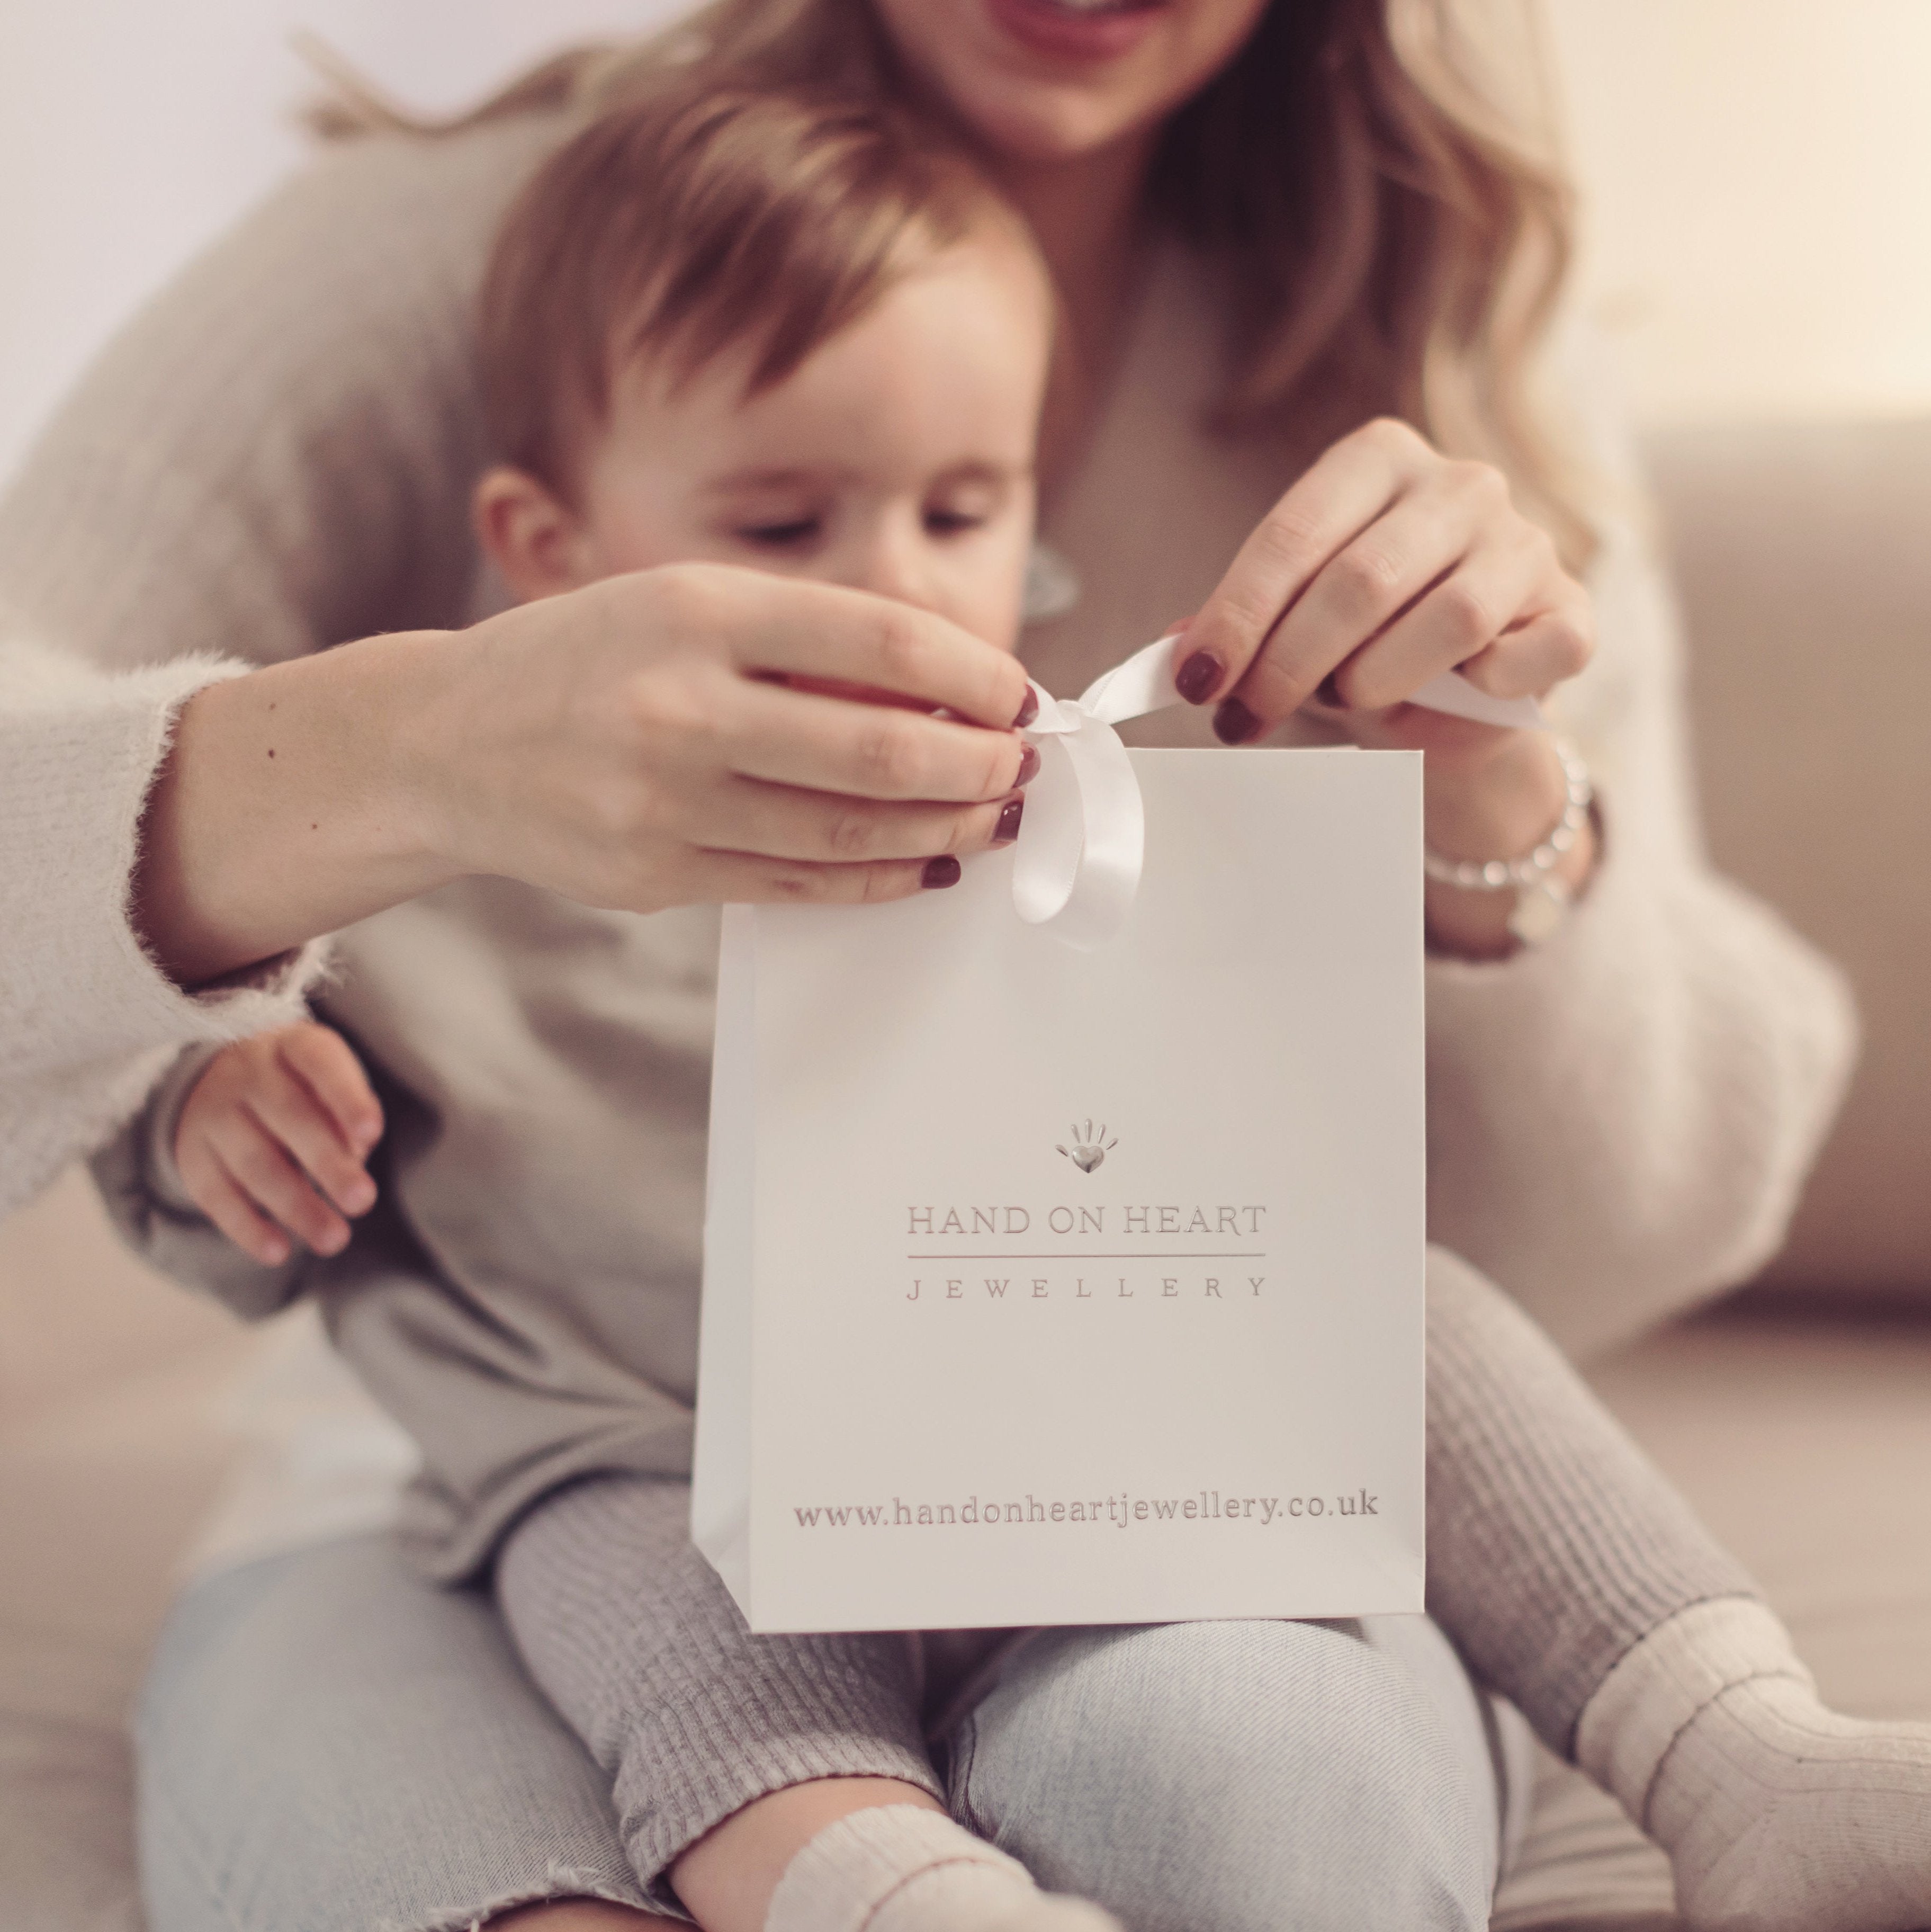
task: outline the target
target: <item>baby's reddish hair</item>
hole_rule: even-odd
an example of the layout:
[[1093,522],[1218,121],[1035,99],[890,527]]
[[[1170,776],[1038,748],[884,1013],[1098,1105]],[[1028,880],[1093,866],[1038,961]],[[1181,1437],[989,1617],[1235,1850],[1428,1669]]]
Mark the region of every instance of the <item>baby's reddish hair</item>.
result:
[[1024,226],[970,160],[907,116],[882,105],[814,93],[720,88],[663,91],[604,112],[548,159],[516,200],[500,231],[483,286],[479,326],[482,393],[496,453],[568,500],[581,441],[607,418],[613,377],[641,353],[660,361],[675,380],[688,378],[728,350],[748,351],[748,395],[783,380],[824,341],[862,315],[899,277],[995,213],[1018,237]]

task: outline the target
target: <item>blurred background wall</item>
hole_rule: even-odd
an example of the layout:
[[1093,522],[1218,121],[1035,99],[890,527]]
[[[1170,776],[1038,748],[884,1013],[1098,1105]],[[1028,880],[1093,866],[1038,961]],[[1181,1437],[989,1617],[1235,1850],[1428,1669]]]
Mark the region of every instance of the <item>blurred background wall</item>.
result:
[[1579,292],[1621,346],[1635,403],[1651,424],[1744,417],[1786,420],[1921,413],[1931,406],[1931,5],[1911,0],[1547,0],[1544,13],[1586,215]]
[[679,0],[0,0],[0,476],[10,468],[34,427],[115,323],[189,254],[224,227],[301,158],[307,142],[290,110],[314,89],[313,78],[289,44],[296,32],[312,32],[401,100],[433,113],[463,107],[539,56],[577,40],[620,36],[683,10]]
[[[1618,344],[1637,410],[1652,425],[1728,418],[1790,419],[1915,412],[1931,406],[1931,13],[1926,0],[1545,0],[1543,30],[1588,211],[1578,295]],[[460,106],[536,55],[576,38],[631,30],[677,11],[678,0],[0,0],[0,474],[10,467],[37,422],[119,317],[301,156],[288,110],[307,83],[287,44],[297,28],[313,30],[404,100],[433,110]]]

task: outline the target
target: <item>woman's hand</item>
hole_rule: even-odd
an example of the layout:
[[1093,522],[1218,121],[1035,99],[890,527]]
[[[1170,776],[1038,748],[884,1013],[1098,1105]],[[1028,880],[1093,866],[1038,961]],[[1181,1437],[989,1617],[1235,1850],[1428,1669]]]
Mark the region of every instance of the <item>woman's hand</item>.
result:
[[[1501,473],[1485,464],[1447,460],[1405,424],[1372,422],[1330,448],[1287,493],[1249,538],[1187,632],[1188,647],[1175,678],[1183,696],[1197,704],[1217,700],[1213,726],[1225,742],[1248,742],[1305,707],[1369,746],[1424,750],[1427,835],[1433,848],[1453,859],[1513,859],[1534,848],[1555,824],[1564,805],[1564,778],[1546,734],[1498,728],[1421,709],[1405,700],[1439,673],[1454,669],[1495,697],[1541,696],[1586,665],[1594,648],[1593,618],[1588,592],[1564,570],[1548,535],[1515,508]],[[1482,957],[1510,950],[1507,895],[1465,892],[1429,882],[1430,939],[1441,949]],[[1583,837],[1559,869],[1572,890],[1585,880],[1594,860],[1594,837]]]
[[1014,658],[930,613],[859,591],[721,566],[691,564],[614,578],[509,611],[469,631],[379,636],[208,686],[183,707],[172,753],[150,794],[135,890],[136,924],[162,968],[186,986],[232,972],[468,873],[503,874],[595,904],[644,911],[703,901],[877,901],[954,881],[960,856],[1017,836],[1021,787],[1037,763],[1014,728],[1031,692]]
[[228,1046],[208,1062],[183,1106],[175,1131],[175,1160],[189,1197],[235,1245],[265,1266],[278,1266],[289,1257],[291,1237],[319,1255],[336,1254],[349,1240],[348,1220],[367,1211],[376,1194],[364,1163],[382,1132],[382,1114],[361,1064],[340,1035],[315,1022],[301,1022]]
[[1345,710],[1371,712],[1398,705],[1437,674],[1457,668],[1478,688],[1501,698],[1542,694],[1584,668],[1594,646],[1588,594],[1563,569],[1549,536],[1513,507],[1505,478],[1489,465],[1444,459],[1408,425],[1380,419],[1331,447],[1282,499],[1243,548],[1189,632],[1190,651],[1178,675],[1183,695],[1197,704],[1219,697],[1216,730],[1229,743],[1258,737],[1323,691]]
[[1374,712],[1399,704],[1438,674],[1458,668],[1476,686],[1500,698],[1541,694],[1584,668],[1594,646],[1588,595],[1562,568],[1549,537],[1514,508],[1503,475],[1487,464],[1444,459],[1408,425],[1383,418],[1338,442],[1291,488],[1247,541],[1189,632],[1190,650],[1177,676],[1183,696],[1198,704],[1219,698],[1216,731],[1234,744],[1262,735],[1321,692],[1346,710]]
[[427,841],[463,872],[506,872],[595,904],[647,910],[676,904],[729,901],[859,901],[895,898],[958,878],[957,858],[1016,835],[1021,786],[1037,762],[1014,728],[1033,700],[1017,661],[929,613],[857,591],[725,566],[688,564],[613,578],[511,611],[456,640],[464,662],[418,730]]

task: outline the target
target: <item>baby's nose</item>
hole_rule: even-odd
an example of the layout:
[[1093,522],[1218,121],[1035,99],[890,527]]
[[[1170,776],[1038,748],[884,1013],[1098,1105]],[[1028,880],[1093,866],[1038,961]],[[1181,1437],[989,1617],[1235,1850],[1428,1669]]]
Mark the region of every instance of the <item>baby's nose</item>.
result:
[[931,594],[931,579],[919,544],[898,533],[882,532],[863,548],[862,554],[854,560],[853,586],[895,600],[920,605],[928,604]]

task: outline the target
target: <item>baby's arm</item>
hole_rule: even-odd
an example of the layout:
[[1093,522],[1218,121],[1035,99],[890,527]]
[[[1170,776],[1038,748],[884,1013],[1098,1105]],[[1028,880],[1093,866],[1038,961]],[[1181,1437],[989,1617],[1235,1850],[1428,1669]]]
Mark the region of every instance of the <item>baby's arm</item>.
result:
[[376,1196],[364,1162],[382,1132],[382,1113],[361,1064],[340,1034],[310,1021],[295,1024],[225,1047],[208,1061],[181,1108],[172,1148],[183,1192],[226,1236],[253,1259],[273,1268],[289,1258],[294,1240],[320,1255],[338,1253],[349,1240],[349,1219],[367,1212]]

